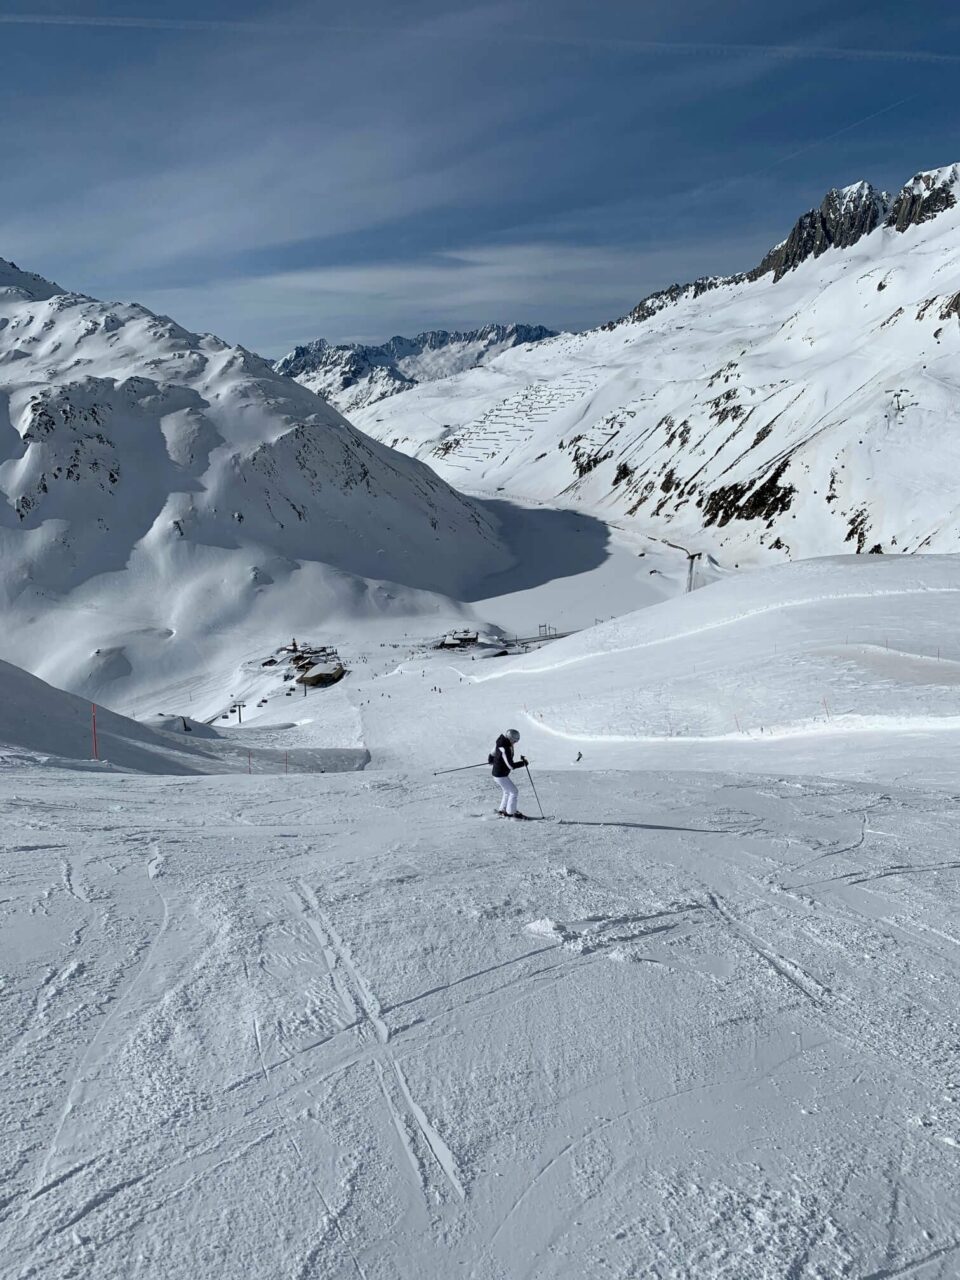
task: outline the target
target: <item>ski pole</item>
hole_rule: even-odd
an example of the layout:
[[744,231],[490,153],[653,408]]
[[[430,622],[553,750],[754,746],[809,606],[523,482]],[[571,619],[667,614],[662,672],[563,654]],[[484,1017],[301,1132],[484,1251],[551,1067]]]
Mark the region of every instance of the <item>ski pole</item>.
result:
[[525,766],[528,778],[539,808],[541,817],[545,819],[545,815],[530,772],[528,764]]
[[488,767],[488,762],[484,762],[481,764],[477,764],[450,769],[434,771],[433,776],[438,776],[442,774],[448,774],[454,772],[464,771],[481,767]]

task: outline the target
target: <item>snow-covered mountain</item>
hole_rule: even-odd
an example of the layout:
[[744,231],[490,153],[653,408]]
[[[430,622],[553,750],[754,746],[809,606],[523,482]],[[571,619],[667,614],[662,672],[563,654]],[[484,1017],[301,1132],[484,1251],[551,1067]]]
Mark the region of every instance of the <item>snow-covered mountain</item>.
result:
[[447,377],[480,365],[517,346],[533,344],[557,335],[541,325],[492,324],[467,332],[436,330],[421,333],[413,338],[395,336],[382,345],[330,344],[322,338],[297,348],[275,364],[276,372],[292,377],[319,394],[346,414],[422,383]]
[[840,552],[948,551],[960,548],[960,485],[960,165],[919,173],[892,197],[863,182],[827,194],[751,272],[675,285],[645,299],[626,317],[589,333],[562,336],[500,356],[481,367],[354,413],[353,421],[378,438],[425,460],[458,485],[583,506],[695,550],[709,551],[734,564],[771,556],[796,558]]
[[321,399],[242,348],[192,333],[138,305],[107,305],[0,262],[0,655],[63,687],[124,703],[123,688],[220,662],[241,635],[257,645],[279,641],[278,621],[322,635],[323,620],[336,613],[374,614],[436,608],[431,593],[462,595],[464,585],[512,563],[493,520],[422,464],[366,438]]

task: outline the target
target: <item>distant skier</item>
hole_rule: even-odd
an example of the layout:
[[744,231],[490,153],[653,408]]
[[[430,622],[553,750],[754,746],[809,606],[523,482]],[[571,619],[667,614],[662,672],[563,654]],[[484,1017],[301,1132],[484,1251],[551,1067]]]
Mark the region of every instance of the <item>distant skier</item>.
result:
[[497,738],[494,752],[490,758],[492,765],[492,775],[500,785],[503,795],[500,806],[497,811],[500,816],[524,820],[525,816],[517,810],[518,797],[518,789],[509,776],[514,769],[528,766],[525,756],[515,761],[513,751],[514,745],[519,741],[520,735],[516,729],[510,729]]

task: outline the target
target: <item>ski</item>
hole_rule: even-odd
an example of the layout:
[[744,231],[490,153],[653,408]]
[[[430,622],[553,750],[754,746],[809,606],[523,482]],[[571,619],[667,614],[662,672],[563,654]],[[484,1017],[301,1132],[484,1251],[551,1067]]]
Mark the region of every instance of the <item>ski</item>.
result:
[[[509,819],[512,821],[533,822],[548,821],[558,821],[549,815],[522,815],[519,817],[514,816]],[[499,818],[504,818],[509,817],[495,810],[493,815]]]

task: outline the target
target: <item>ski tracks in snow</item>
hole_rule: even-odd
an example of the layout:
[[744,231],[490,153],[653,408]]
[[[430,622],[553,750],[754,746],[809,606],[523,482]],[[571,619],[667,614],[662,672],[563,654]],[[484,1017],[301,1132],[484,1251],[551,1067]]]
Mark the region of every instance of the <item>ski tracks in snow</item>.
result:
[[[369,1056],[373,1060],[384,1099],[407,1156],[417,1173],[422,1190],[426,1190],[422,1161],[414,1154],[410,1139],[411,1131],[419,1134],[448,1187],[460,1201],[465,1201],[466,1194],[453,1153],[413,1096],[403,1068],[390,1046],[390,1030],[383,1018],[380,1003],[352,956],[349,949],[323,910],[315,892],[305,881],[301,880],[294,886],[307,924],[316,938],[349,1020],[354,1022],[359,1008],[361,1019],[357,1024],[357,1034],[362,1039],[368,1039],[367,1028],[376,1042],[369,1047]],[[393,1099],[385,1077],[386,1071],[395,1078],[403,1104],[401,1109]]]
[[333,1069],[342,1073],[371,1065],[389,1122],[398,1142],[398,1168],[406,1164],[413,1175],[418,1196],[436,1235],[453,1246],[460,1265],[471,1265],[471,1276],[482,1263],[484,1276],[494,1280],[508,1280],[496,1258],[491,1254],[486,1239],[487,1234],[471,1210],[467,1189],[457,1156],[415,1095],[401,1057],[394,1047],[394,1037],[378,995],[312,887],[302,877],[291,883],[291,897],[316,941],[342,1005],[345,1027],[356,1036],[361,1051]]
[[[751,783],[743,812],[719,809],[717,781],[650,777],[630,804],[620,778],[567,781],[577,801],[646,825],[525,829],[505,850],[451,804],[397,841],[397,818],[352,779],[316,782],[352,799],[349,836],[315,804],[257,794],[254,822],[237,819],[237,789],[204,783],[203,804],[170,813],[170,826],[94,837],[50,854],[19,887],[28,928],[37,886],[54,883],[43,928],[62,931],[23,978],[18,1016],[32,1019],[17,1062],[38,1058],[31,1085],[43,1119],[15,1151],[2,1276],[161,1275],[241,1280],[257,1272],[294,1277],[471,1276],[487,1280],[643,1274],[747,1275],[869,1275],[875,1280],[949,1274],[956,1255],[960,1077],[952,999],[960,954],[950,916],[957,877],[951,809],[927,798],[890,810],[881,839],[863,826],[871,797],[851,787],[809,790],[797,806],[782,785]],[[155,794],[137,782],[96,780],[120,804]],[[71,1027],[67,1014],[85,1001],[90,1010]],[[765,1256],[737,1253],[760,1238]]]
[[[273,1100],[279,1122],[289,1144],[295,1153],[297,1161],[314,1189],[323,1209],[326,1220],[334,1230],[343,1248],[350,1259],[354,1271],[362,1280],[366,1280],[366,1274],[345,1233],[340,1214],[332,1206],[305,1158],[301,1145],[285,1115],[279,1099],[274,1096]],[[255,1011],[251,1016],[256,1049],[264,1082],[269,1092],[271,1087],[270,1072],[265,1059],[259,1021]],[[248,990],[251,986],[247,961],[243,958],[243,968]]]
[[809,974],[798,964],[778,953],[751,930],[731,911],[715,892],[707,890],[707,899],[716,914],[736,936],[740,938],[775,974],[789,984],[816,1007],[824,1009],[824,1000],[830,990]]
[[[58,1156],[64,1131],[81,1106],[87,1087],[98,1078],[98,1053],[102,1059],[109,1055],[109,1041],[115,1024],[124,1014],[135,991],[150,969],[169,924],[169,902],[158,889],[161,906],[160,918],[143,957],[125,987],[108,1001],[110,1005],[66,1081],[66,1093],[52,1137],[48,1142],[34,1174],[32,1188],[10,1221],[0,1243],[0,1252],[9,1251],[16,1235],[27,1227],[35,1202],[84,1172],[103,1162],[100,1156],[75,1164],[58,1174],[51,1174],[51,1168]],[[59,996],[70,979],[84,970],[84,961],[74,957],[61,971],[51,973],[41,986],[35,1006],[37,1020],[43,1020],[51,999]],[[127,1188],[144,1180],[145,1174],[128,1178],[95,1194],[65,1222],[54,1228],[43,1228],[36,1240],[41,1241],[53,1230],[60,1232],[72,1227],[90,1212]],[[61,860],[62,881],[66,892],[76,903],[90,903],[89,895],[75,890],[71,862],[65,858]],[[151,868],[160,857],[159,846],[153,841],[147,847],[151,857],[147,867],[148,878],[155,879]],[[28,1025],[8,1052],[8,1058],[22,1048],[33,1030]]]

